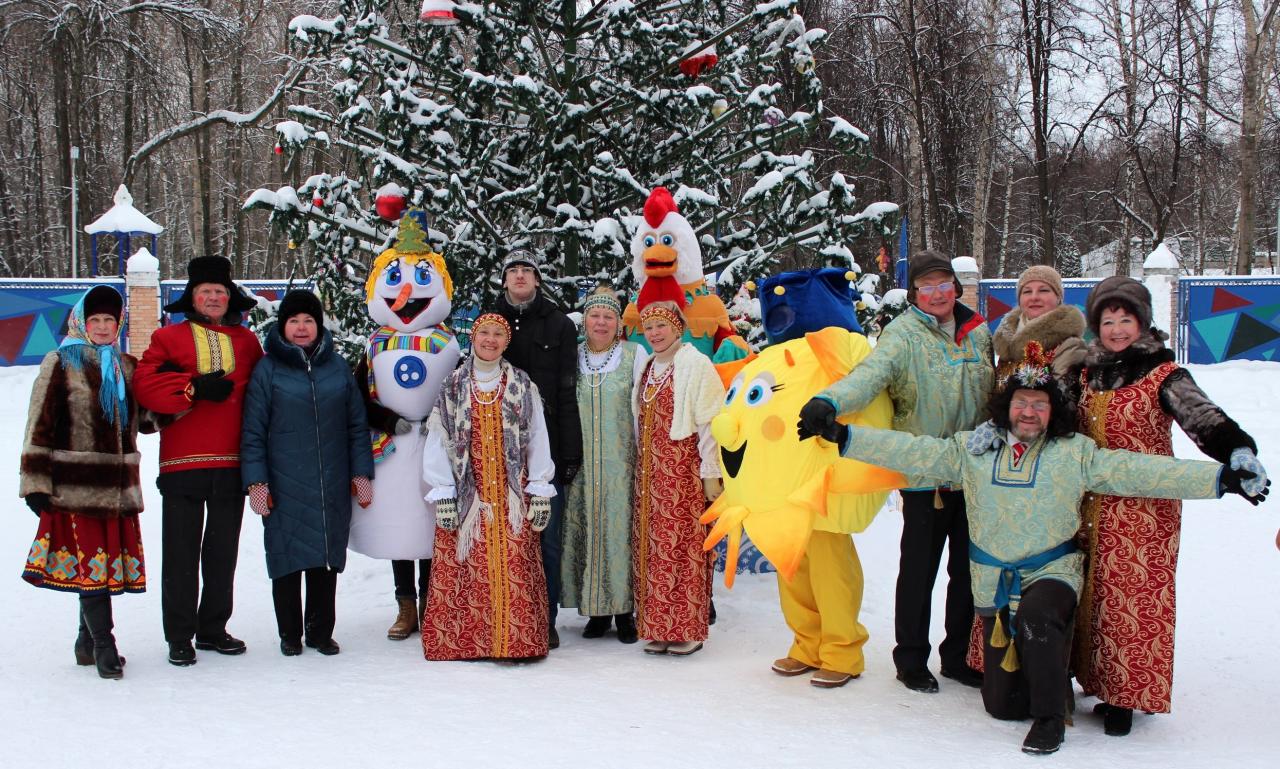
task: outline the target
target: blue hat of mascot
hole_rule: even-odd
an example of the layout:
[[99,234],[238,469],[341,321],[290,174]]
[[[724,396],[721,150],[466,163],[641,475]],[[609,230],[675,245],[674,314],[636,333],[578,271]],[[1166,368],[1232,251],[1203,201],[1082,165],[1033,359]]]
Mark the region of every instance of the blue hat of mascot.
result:
[[856,317],[855,303],[860,300],[860,294],[850,284],[855,274],[844,268],[822,268],[784,273],[764,279],[759,293],[761,317],[768,341],[773,344],[789,341],[828,327],[840,327],[852,332],[864,333]]

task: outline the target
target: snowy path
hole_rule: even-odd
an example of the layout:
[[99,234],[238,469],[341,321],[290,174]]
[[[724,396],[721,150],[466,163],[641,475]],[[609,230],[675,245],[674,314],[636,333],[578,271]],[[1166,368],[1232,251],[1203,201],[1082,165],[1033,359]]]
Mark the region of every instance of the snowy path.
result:
[[[248,642],[248,654],[229,658],[202,652],[197,666],[183,670],[167,665],[159,615],[160,536],[155,437],[143,439],[147,511],[143,517],[151,590],[115,600],[118,644],[129,660],[124,681],[108,683],[72,663],[76,600],[67,595],[35,590],[17,578],[34,529],[31,515],[16,497],[17,465],[33,368],[0,368],[0,465],[11,468],[0,485],[8,509],[0,519],[0,597],[5,629],[0,649],[0,767],[93,762],[132,767],[172,767],[188,760],[229,767],[451,766],[704,766],[991,766],[1001,764],[1140,767],[1275,766],[1280,755],[1280,722],[1275,714],[1280,672],[1274,649],[1280,630],[1275,585],[1280,584],[1280,555],[1272,543],[1280,518],[1280,498],[1256,510],[1238,498],[1186,504],[1182,539],[1174,714],[1136,718],[1132,737],[1106,738],[1086,699],[1060,754],[1040,760],[1018,752],[1027,724],[995,722],[983,713],[977,692],[943,681],[940,695],[926,696],[905,691],[892,677],[892,602],[899,524],[888,510],[857,541],[868,581],[862,619],[871,632],[866,675],[840,690],[825,691],[769,673],[768,664],[789,646],[772,577],[741,576],[732,593],[717,585],[719,620],[704,651],[688,659],[650,657],[609,637],[586,642],[574,611],[560,615],[561,649],[540,664],[425,663],[418,642],[390,643],[383,634],[394,613],[389,566],[354,554],[339,582],[338,638],[343,654],[327,659],[311,651],[290,660],[279,655],[258,519],[246,512],[232,632]],[[1263,462],[1280,474],[1280,411],[1275,406],[1280,364],[1236,363],[1192,368],[1198,381],[1261,444]],[[1199,452],[1175,429],[1177,455],[1198,458]]]

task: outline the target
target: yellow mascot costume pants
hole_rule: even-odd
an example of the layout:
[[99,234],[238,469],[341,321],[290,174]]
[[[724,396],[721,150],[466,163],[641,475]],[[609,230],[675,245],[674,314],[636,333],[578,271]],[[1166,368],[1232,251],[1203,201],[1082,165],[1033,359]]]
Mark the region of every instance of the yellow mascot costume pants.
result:
[[781,609],[795,639],[788,656],[809,666],[859,676],[865,668],[863,649],[869,633],[858,620],[863,594],[863,571],[850,534],[813,530],[805,555],[794,577],[789,583],[779,575],[778,581]]

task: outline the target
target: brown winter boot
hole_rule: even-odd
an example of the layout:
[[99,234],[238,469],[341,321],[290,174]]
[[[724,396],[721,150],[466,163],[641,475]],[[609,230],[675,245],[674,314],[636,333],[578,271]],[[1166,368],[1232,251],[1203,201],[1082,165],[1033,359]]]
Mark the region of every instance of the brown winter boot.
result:
[[398,614],[393,624],[388,628],[387,637],[391,640],[405,640],[420,627],[417,612],[417,601],[411,597],[397,597]]

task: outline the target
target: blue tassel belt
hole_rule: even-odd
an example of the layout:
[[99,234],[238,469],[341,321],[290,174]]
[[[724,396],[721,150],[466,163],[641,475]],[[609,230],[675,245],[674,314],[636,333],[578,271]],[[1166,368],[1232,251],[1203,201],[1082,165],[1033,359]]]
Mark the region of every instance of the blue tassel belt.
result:
[[995,599],[995,608],[997,616],[1001,608],[1010,607],[1009,625],[1011,635],[1016,634],[1015,616],[1022,592],[1022,571],[1034,571],[1064,556],[1077,551],[1078,547],[1074,540],[1069,540],[1050,549],[1012,563],[1001,560],[990,554],[971,541],[969,548],[969,556],[972,563],[1001,569]]

